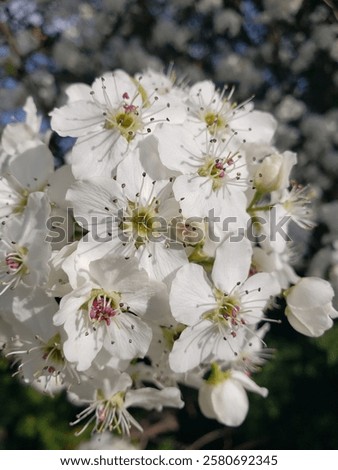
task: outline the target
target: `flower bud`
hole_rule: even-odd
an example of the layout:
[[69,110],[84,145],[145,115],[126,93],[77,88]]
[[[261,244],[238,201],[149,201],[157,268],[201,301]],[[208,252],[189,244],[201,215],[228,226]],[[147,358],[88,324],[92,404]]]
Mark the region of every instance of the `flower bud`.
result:
[[285,295],[287,306],[285,313],[291,326],[297,331],[307,336],[314,337],[321,336],[327,330],[332,327],[333,323],[332,319],[338,317],[338,312],[332,307],[332,300],[334,292],[329,282],[317,277],[307,277],[300,280],[297,284],[286,291]]
[[254,186],[259,193],[266,193],[286,188],[289,184],[289,175],[292,167],[296,162],[296,154],[290,152],[286,152],[283,154],[275,153],[265,157],[258,167],[254,176]]

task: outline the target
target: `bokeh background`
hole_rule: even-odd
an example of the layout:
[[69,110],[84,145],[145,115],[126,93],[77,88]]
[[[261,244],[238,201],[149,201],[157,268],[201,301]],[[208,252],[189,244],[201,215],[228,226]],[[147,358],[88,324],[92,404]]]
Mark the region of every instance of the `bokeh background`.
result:
[[[279,122],[275,145],[281,150],[292,150],[298,153],[299,163],[292,176],[302,184],[311,183],[315,197],[314,203],[318,224],[311,233],[296,231],[293,235],[298,254],[296,265],[299,275],[318,275],[331,281],[338,296],[338,6],[335,0],[1,0],[0,5],[0,129],[7,123],[24,119],[23,106],[27,97],[32,95],[44,119],[45,128],[49,127],[48,112],[64,100],[63,91],[68,84],[76,82],[90,83],[102,72],[118,68],[134,73],[150,67],[163,71],[173,62],[178,77],[183,77],[191,83],[210,77],[221,87],[225,84],[236,86],[235,99],[240,101],[255,95],[255,108],[272,112]],[[272,328],[267,338],[268,346],[276,349],[274,357],[255,378],[259,384],[270,388],[268,399],[251,396],[249,416],[239,429],[230,429],[202,417],[198,409],[196,393],[188,389],[182,390],[187,403],[184,410],[161,414],[137,414],[145,429],[144,437],[134,436],[135,443],[142,448],[169,449],[338,449],[338,325],[317,340],[301,337],[285,322]],[[0,449],[74,449],[89,436],[75,437],[69,424],[76,412],[63,395],[52,399],[23,386],[11,376],[13,372],[5,358],[0,360]],[[73,142],[53,134],[50,143],[58,166]]]

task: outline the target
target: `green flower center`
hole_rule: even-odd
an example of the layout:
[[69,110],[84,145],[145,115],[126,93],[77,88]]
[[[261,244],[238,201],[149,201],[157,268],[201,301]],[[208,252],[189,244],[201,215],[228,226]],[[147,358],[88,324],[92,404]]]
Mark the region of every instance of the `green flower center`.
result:
[[105,119],[104,128],[108,130],[118,130],[121,134],[128,142],[132,141],[137,133],[138,132],[143,129],[144,126],[137,107],[133,105],[125,105],[118,110],[116,114],[112,113],[107,114]]
[[158,229],[158,222],[156,221],[158,209],[157,208],[158,201],[155,200],[147,206],[142,206],[135,202],[129,201],[126,214],[121,225],[121,228],[125,234],[132,236],[135,245],[137,249],[148,241],[152,237],[156,238],[159,234]]
[[163,336],[168,347],[170,351],[172,350],[174,343],[180,336],[183,331],[186,327],[185,325],[181,324],[180,324],[175,327],[176,328],[172,327],[173,328],[165,327],[161,327]]
[[204,114],[204,120],[211,134],[214,135],[227,127],[227,124],[224,118],[218,113],[216,113],[212,111],[209,111]]
[[212,191],[216,191],[223,186],[225,174],[225,162],[221,159],[214,159],[213,157],[207,156],[204,163],[198,170],[198,175],[202,177],[207,177],[212,180]]
[[29,194],[30,194],[28,190],[24,189],[23,189],[20,194],[21,198],[19,202],[16,206],[13,211],[14,214],[19,214],[23,213],[27,205],[28,201]]
[[220,291],[221,290],[214,288],[214,295],[217,302],[217,307],[208,312],[204,313],[203,318],[217,324],[221,326],[225,326],[231,329],[231,334],[234,338],[236,335],[235,329],[239,326],[244,324],[244,320],[240,317],[241,307],[239,298],[235,294],[229,295]]
[[[54,363],[54,364],[64,366],[65,360],[62,352],[61,343],[61,337],[59,333],[50,338],[48,342],[42,347],[43,354],[42,358],[46,361]],[[52,366],[48,366],[48,372],[52,373],[56,370]]]
[[211,370],[209,375],[207,379],[206,380],[207,384],[212,385],[214,386],[219,384],[230,378],[231,374],[230,371],[223,371],[217,363],[212,363],[211,366]]

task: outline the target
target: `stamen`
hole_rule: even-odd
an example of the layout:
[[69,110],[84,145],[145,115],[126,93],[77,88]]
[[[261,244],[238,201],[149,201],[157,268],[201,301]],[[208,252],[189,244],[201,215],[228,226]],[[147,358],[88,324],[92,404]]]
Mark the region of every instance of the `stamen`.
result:
[[116,309],[111,306],[111,299],[107,300],[106,296],[99,296],[93,300],[89,313],[90,319],[96,321],[94,322],[99,322],[104,321],[108,327],[111,322],[111,318],[115,317],[119,313]]

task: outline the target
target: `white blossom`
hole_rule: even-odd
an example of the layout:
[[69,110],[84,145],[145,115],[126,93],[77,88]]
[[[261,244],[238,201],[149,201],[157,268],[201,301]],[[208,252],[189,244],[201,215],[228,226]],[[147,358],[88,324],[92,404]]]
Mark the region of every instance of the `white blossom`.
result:
[[152,279],[163,281],[170,278],[177,269],[188,261],[182,243],[177,246],[176,240],[171,240],[170,227],[172,221],[180,216],[178,203],[171,196],[172,182],[168,180],[152,180],[143,169],[137,152],[128,155],[118,168],[116,180],[108,178],[98,177],[75,183],[69,191],[67,197],[71,202],[74,208],[75,217],[87,224],[86,229],[91,231],[92,239],[96,243],[97,257],[102,256],[102,250],[123,255],[128,258],[136,256],[140,264],[147,272]]
[[17,216],[23,213],[27,204],[29,195],[38,192],[43,192],[48,189],[48,181],[54,170],[53,156],[46,145],[41,143],[34,143],[22,152],[14,155],[1,169],[0,182],[0,220],[4,221],[6,219],[13,216]]
[[54,317],[55,326],[63,325],[68,337],[64,344],[64,353],[69,362],[77,362],[77,369],[81,371],[89,369],[99,352],[103,349],[107,351],[109,355],[121,359],[131,359],[145,356],[152,338],[152,330],[141,318],[149,307],[150,300],[159,289],[158,284],[148,280],[147,274],[139,269],[135,259],[126,260],[107,255],[104,259],[90,262],[87,282],[76,288],[62,298],[59,310]]
[[32,288],[45,285],[48,279],[49,269],[48,263],[51,253],[51,246],[46,240],[48,232],[46,225],[47,218],[50,213],[50,206],[47,196],[43,193],[39,192],[35,192],[28,197],[26,210],[23,217],[10,219],[4,226],[1,236],[0,245],[0,276],[1,294],[9,289],[14,289],[21,283]]
[[202,412],[206,417],[215,419],[219,422],[228,426],[237,426],[241,425],[245,418],[249,408],[249,404],[246,390],[254,392],[266,397],[268,393],[267,389],[256,385],[255,382],[242,372],[234,370],[227,370],[223,372],[216,364],[213,364],[210,376],[201,387],[199,391],[198,401]]
[[190,88],[189,95],[189,112],[188,117],[191,122],[195,124],[197,132],[202,129],[207,129],[212,136],[227,136],[231,135],[235,132],[237,136],[247,142],[270,144],[276,129],[276,122],[271,114],[253,110],[253,106],[250,99],[238,105],[234,104],[231,100],[234,89],[232,89],[227,93],[226,86],[220,93],[216,88],[213,82],[209,81],[203,81],[197,83]]
[[73,402],[79,405],[88,403],[88,407],[78,414],[75,421],[71,424],[76,425],[88,417],[88,421],[80,432],[82,432],[94,421],[93,433],[101,433],[114,430],[121,434],[129,435],[132,426],[142,432],[142,428],[128,410],[129,407],[141,407],[148,410],[155,409],[159,411],[165,406],[181,408],[183,405],[178,388],[171,387],[160,390],[148,387],[135,390],[131,390],[132,382],[131,377],[126,373],[121,373],[114,370],[110,378],[98,379],[84,382],[72,388],[70,395]]
[[308,277],[300,279],[298,283],[285,292],[287,307],[285,313],[290,324],[295,330],[307,336],[316,337],[320,336],[333,325],[333,319],[338,317],[338,312],[333,308],[332,303],[334,292],[329,282],[317,277]]
[[[94,175],[110,174],[115,171],[117,165],[127,154],[130,148],[134,148],[137,143],[154,130],[157,124],[164,121],[182,122],[185,116],[185,112],[181,103],[170,95],[169,99],[156,91],[156,87],[149,93],[142,87],[142,83],[137,81],[121,70],[110,73],[107,73],[94,81],[90,91],[84,86],[78,93],[79,100],[74,99],[74,88],[70,94],[72,100],[65,106],[52,112],[52,128],[61,135],[66,136],[78,137],[71,160],[74,175],[78,178],[85,177],[89,174]],[[83,99],[84,91],[88,96]]]
[[238,354],[242,346],[247,325],[253,325],[264,319],[263,311],[270,301],[270,297],[276,295],[280,288],[274,276],[266,273],[259,273],[249,277],[252,251],[250,242],[245,239],[231,243],[231,239],[225,240],[216,251],[216,258],[211,275],[212,283],[208,280],[203,268],[192,263],[181,268],[174,279],[170,295],[170,302],[173,315],[176,320],[187,326],[174,344],[173,349],[169,357],[169,362],[173,370],[177,372],[183,372],[193,368],[204,362],[216,357],[222,360],[231,360]]

